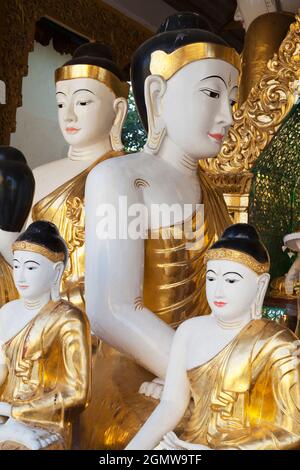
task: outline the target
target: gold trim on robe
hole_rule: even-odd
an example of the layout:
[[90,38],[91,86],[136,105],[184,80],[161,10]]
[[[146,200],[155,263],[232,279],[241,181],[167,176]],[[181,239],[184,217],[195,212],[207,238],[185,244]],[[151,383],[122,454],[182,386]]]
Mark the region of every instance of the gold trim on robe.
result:
[[69,259],[68,264],[63,276],[61,290],[62,297],[75,305],[82,310],[85,310],[84,287],[85,261],[85,228],[84,221],[85,217],[84,202],[84,195],[86,179],[90,171],[99,163],[105,160],[113,157],[122,155],[120,152],[112,151],[105,154],[91,165],[85,170],[57,188],[51,193],[35,204],[32,210],[32,221],[45,220],[53,223],[58,227],[60,234],[66,242],[69,252]]
[[8,375],[4,384],[0,389],[0,401],[12,404],[12,417],[17,420],[28,425],[36,426],[61,435],[67,448],[71,447],[72,429],[72,423],[75,417],[86,408],[90,397],[91,373],[91,347],[89,323],[86,314],[67,302],[63,300],[56,302],[50,302],[41,309],[40,313],[3,346],[3,351],[7,357]]
[[261,450],[300,449],[300,376],[299,345],[296,336],[288,329],[274,322],[267,320],[253,320],[221,351],[209,361],[188,371],[194,405],[194,409],[181,438],[186,441],[208,446],[214,449]]

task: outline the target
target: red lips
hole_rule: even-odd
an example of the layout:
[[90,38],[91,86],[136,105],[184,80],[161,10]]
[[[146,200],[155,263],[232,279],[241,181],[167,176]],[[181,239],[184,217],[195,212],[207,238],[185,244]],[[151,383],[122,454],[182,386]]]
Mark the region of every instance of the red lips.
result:
[[219,301],[215,301],[214,304],[215,306],[220,307],[224,307],[226,304],[226,302]]
[[209,136],[216,140],[220,142],[221,141],[223,140],[224,134],[216,133],[208,133]]

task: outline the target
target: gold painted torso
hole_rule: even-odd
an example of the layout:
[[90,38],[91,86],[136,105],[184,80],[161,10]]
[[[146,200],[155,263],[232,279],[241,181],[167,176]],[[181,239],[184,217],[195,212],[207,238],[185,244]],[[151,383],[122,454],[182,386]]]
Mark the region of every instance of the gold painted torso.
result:
[[69,252],[69,261],[62,280],[61,293],[64,298],[71,302],[79,308],[85,311],[84,286],[85,260],[85,224],[84,195],[86,179],[90,171],[99,163],[109,158],[120,155],[120,153],[111,151],[105,154],[85,170],[56,189],[51,193],[35,204],[32,210],[32,221],[43,220],[50,221],[56,225],[67,244]]
[[[203,260],[206,252],[209,248],[220,236],[225,229],[231,222],[223,197],[213,186],[200,170],[199,177],[202,194],[202,204],[204,204],[204,220],[196,225],[197,214],[194,214],[192,222],[193,232],[193,238],[187,239],[184,233],[184,224],[153,231],[145,242],[144,289],[143,294],[144,305],[173,327],[177,327],[182,321],[195,316],[209,313],[205,292],[205,268]],[[188,248],[193,244],[193,249]]]
[[89,323],[85,314],[67,302],[62,300],[57,302],[50,301],[27,325],[4,345],[3,349],[6,359],[8,370],[8,375],[4,384],[0,389],[0,400],[12,404],[12,418],[29,425],[41,427],[61,435],[67,447],[71,446],[71,424],[75,417],[85,408],[90,395],[91,351]]
[[276,450],[294,448],[300,448],[300,403],[299,364],[295,359],[295,335],[288,329],[268,320],[253,320],[230,343],[208,362],[187,371],[193,400],[193,410],[181,438],[189,442],[205,445],[215,449],[266,450]]

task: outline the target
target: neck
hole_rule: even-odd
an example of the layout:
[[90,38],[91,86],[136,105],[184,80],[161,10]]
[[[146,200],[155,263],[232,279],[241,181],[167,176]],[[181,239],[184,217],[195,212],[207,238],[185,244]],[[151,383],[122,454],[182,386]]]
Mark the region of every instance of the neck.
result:
[[159,150],[158,156],[175,168],[184,175],[191,176],[197,176],[197,170],[199,165],[199,161],[187,155],[166,135]]
[[26,310],[39,310],[43,307],[49,302],[51,297],[49,292],[46,293],[36,298],[26,299],[22,299],[23,301],[24,306]]
[[109,136],[106,138],[96,143],[89,146],[80,148],[71,146],[69,147],[68,156],[69,159],[75,161],[87,161],[92,162],[96,160],[104,154],[108,152],[113,150],[111,144]]
[[249,313],[233,320],[225,320],[223,317],[222,320],[219,316],[215,316],[213,312],[212,315],[211,315],[215,321],[218,327],[222,329],[235,330],[240,330],[247,324],[251,321],[251,314]]

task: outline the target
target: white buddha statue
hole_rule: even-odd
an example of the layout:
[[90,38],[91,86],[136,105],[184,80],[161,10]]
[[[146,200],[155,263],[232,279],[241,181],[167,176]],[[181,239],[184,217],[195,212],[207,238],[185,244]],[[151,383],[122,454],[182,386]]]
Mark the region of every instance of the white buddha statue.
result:
[[0,450],[29,449],[63,449],[70,448],[72,444],[72,425],[74,420],[87,405],[90,395],[91,373],[91,343],[89,323],[85,314],[73,305],[60,298],[60,285],[68,254],[66,245],[55,226],[48,222],[40,221],[32,223],[13,245],[13,276],[20,298],[5,304],[0,311]]
[[[300,353],[299,342],[291,331],[275,322],[261,318],[261,310],[269,279],[269,256],[254,227],[246,224],[235,224],[226,229],[220,240],[216,242],[206,254],[206,293],[211,312],[208,316],[200,316],[186,321],[177,330],[173,341],[162,400],[148,420],[129,445],[127,449],[206,450],[278,450],[300,448]],[[174,432],[190,404],[191,397],[190,415],[185,422],[183,431],[179,437]]]
[[[159,399],[167,367],[174,330],[183,320],[208,311],[205,295],[205,273],[203,258],[206,251],[231,221],[222,197],[199,170],[199,158],[213,157],[218,153],[232,120],[232,106],[236,101],[239,61],[239,55],[220,38],[199,28],[199,17],[195,14],[179,14],[167,19],[160,32],[141,46],[133,56],[131,78],[136,104],[145,127],[148,125],[148,140],[142,152],[103,162],[95,166],[88,176],[86,187],[86,292],[87,311],[94,333],[115,349],[99,358],[97,369],[105,371],[98,379],[97,392],[92,392],[96,402],[87,410],[87,421],[96,420],[91,447],[102,444],[114,448],[123,448],[133,431],[135,411],[131,413],[131,428],[124,420],[124,414],[130,416],[129,403],[134,403],[138,425],[142,421],[140,409],[131,395],[142,385],[141,392]],[[105,232],[105,208],[114,208],[123,225],[132,228],[137,207],[146,211],[149,216],[140,234],[109,236]],[[184,225],[187,220],[196,222],[200,203],[204,203],[204,218],[199,225],[198,249],[190,249]],[[116,412],[113,422],[100,420],[100,415],[110,416],[105,395],[114,396]],[[151,208],[159,205],[161,218],[150,217]],[[116,350],[133,359],[119,370],[124,357],[117,354]],[[125,384],[131,382],[131,388],[125,392],[121,384],[116,384],[116,376]],[[143,367],[138,369],[139,377],[138,381],[131,365],[135,362]],[[126,201],[128,210],[120,208],[121,198]],[[183,211],[187,204],[189,209],[188,214]],[[149,234],[148,239],[143,239],[145,232]]]
[[[99,162],[123,153],[121,134],[123,124],[127,111],[127,98],[129,86],[123,79],[121,71],[114,62],[109,48],[99,43],[95,42],[82,45],[75,52],[72,59],[56,70],[55,77],[59,124],[63,135],[69,146],[68,157],[39,166],[33,171],[36,184],[31,214],[27,221],[27,225],[33,220],[45,220],[55,223],[67,244],[69,252],[69,263],[63,277],[62,288],[62,296],[84,310],[84,256],[85,252],[84,241],[84,191],[86,178],[90,170]],[[10,264],[12,263],[11,250],[11,241],[17,237],[19,232],[10,234],[6,231],[0,231],[0,250]]]

